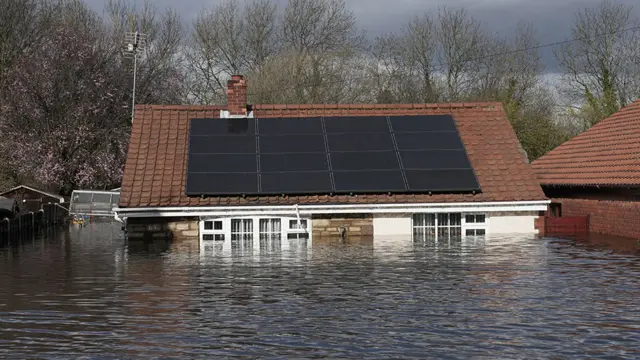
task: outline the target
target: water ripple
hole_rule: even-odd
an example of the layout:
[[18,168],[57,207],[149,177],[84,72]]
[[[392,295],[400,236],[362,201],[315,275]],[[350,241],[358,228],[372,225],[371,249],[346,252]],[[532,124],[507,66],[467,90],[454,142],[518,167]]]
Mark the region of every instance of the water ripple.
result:
[[637,252],[619,252],[560,239],[538,239],[522,237],[493,238],[483,241],[414,244],[409,240],[404,242],[345,245],[314,244],[305,250],[303,244],[288,251],[229,253],[203,253],[170,245],[142,249],[130,246],[107,225],[96,225],[91,232],[77,231],[15,249],[0,249],[0,357],[65,359],[158,358],[364,358],[442,359],[551,358],[640,358],[640,264]]

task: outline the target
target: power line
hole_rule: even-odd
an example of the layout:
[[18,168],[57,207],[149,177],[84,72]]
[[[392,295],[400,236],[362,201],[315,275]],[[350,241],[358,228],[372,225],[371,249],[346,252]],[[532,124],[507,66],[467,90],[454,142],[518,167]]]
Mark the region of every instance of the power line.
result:
[[[619,34],[635,30],[640,30],[640,25],[607,33],[596,34],[596,35],[559,41],[523,48],[502,52],[495,53],[467,60],[469,62],[484,60],[496,57],[510,55],[522,52],[569,44],[575,42],[596,39],[601,37]],[[335,85],[344,83],[348,81],[363,80],[376,77],[373,75],[365,75],[361,76],[353,77],[347,80],[339,80],[327,82],[319,86]],[[317,86],[316,84],[301,84],[291,87],[280,87],[280,89],[291,90],[298,88],[305,88]],[[444,68],[450,64],[446,62],[442,62],[435,65],[428,70],[432,71]],[[271,93],[274,91],[270,90],[271,91],[262,91],[249,93],[246,95],[251,96]]]

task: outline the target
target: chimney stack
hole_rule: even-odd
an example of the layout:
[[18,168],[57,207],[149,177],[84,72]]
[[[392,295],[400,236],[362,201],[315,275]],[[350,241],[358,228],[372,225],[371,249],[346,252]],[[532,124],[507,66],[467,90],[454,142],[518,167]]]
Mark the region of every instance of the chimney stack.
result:
[[247,114],[247,106],[246,85],[246,81],[242,75],[232,75],[231,79],[227,82],[228,88],[228,101],[227,110],[229,111],[229,115],[234,116],[239,116],[237,115],[246,116]]

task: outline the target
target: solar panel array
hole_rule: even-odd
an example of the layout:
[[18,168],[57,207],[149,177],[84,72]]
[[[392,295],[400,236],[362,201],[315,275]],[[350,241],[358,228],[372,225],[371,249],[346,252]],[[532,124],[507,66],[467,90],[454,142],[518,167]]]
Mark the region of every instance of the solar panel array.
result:
[[188,158],[186,194],[192,196],[240,195],[405,193],[436,193],[481,191],[452,117],[448,115],[419,116],[395,116],[280,118],[191,119]]

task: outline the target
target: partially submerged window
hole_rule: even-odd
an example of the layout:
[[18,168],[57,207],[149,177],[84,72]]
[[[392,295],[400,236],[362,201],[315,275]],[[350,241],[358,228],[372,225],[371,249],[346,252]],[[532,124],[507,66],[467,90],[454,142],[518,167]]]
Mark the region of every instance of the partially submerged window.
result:
[[202,241],[223,241],[227,240],[236,241],[251,241],[257,238],[261,243],[272,241],[303,239],[310,239],[311,228],[311,220],[307,218],[275,217],[248,217],[244,218],[217,218],[209,219],[205,218],[200,221],[200,232]]
[[249,241],[253,240],[253,219],[231,219],[231,241],[238,240],[242,240]]
[[282,235],[281,222],[281,218],[273,218],[269,219],[259,219],[260,225],[260,240],[281,240]]
[[458,239],[464,236],[484,236],[487,231],[487,227],[486,214],[439,213],[418,213],[413,215],[412,219],[413,227],[413,236],[414,240],[445,240]]

